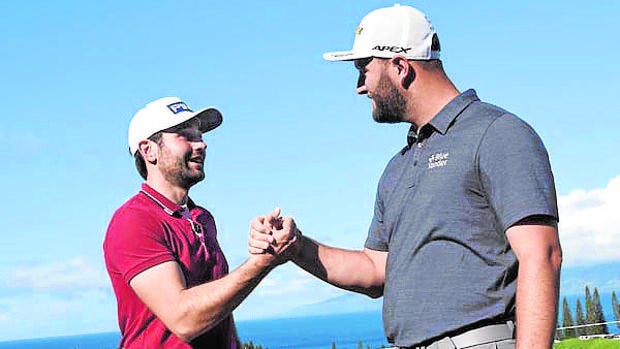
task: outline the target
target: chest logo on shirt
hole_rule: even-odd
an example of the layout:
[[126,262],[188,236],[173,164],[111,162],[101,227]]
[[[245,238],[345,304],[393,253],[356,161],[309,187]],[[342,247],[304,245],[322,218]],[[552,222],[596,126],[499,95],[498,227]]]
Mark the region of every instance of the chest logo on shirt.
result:
[[438,167],[444,167],[446,166],[449,159],[449,153],[447,152],[442,152],[431,155],[428,159],[428,168],[431,169]]

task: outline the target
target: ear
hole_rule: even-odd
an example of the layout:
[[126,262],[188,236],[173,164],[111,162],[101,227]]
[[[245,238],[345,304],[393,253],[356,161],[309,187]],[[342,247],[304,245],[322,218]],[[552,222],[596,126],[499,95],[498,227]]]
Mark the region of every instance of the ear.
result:
[[390,61],[393,68],[397,71],[400,83],[403,88],[407,89],[413,82],[415,80],[416,74],[412,64],[402,55],[398,55],[393,57]]
[[142,140],[138,145],[138,150],[144,159],[145,161],[150,163],[155,164],[157,160],[157,148],[154,143],[154,142],[147,140]]

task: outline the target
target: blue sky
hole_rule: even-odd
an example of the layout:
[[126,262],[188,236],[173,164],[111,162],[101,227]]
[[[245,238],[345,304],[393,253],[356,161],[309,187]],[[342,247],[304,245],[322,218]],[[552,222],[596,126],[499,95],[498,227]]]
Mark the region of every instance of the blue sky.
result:
[[[327,243],[348,248],[361,248],[370,222],[376,184],[386,162],[405,142],[407,125],[377,125],[371,120],[369,100],[355,94],[356,71],[350,63],[324,62],[322,52],[350,49],[357,24],[369,10],[394,4],[387,1],[221,1],[132,1],[82,2],[61,0],[52,2],[11,0],[0,3],[1,120],[0,156],[3,160],[0,188],[5,197],[0,216],[3,226],[0,248],[0,340],[117,330],[115,300],[104,268],[101,245],[109,218],[115,209],[137,191],[141,181],[127,152],[126,135],[129,119],[142,105],[162,96],[179,96],[195,109],[213,105],[224,113],[224,125],[207,136],[207,181],[192,189],[191,196],[215,214],[221,243],[233,268],[245,260],[248,225],[251,218],[281,205],[285,214],[294,216],[304,233]],[[458,2],[421,0],[400,2],[416,6],[426,13],[440,34],[444,67],[459,89],[475,88],[481,98],[518,114],[539,132],[549,151],[558,189],[566,273],[561,285],[564,293],[581,293],[585,283],[595,284],[603,292],[620,291],[620,162],[617,155],[620,145],[615,106],[620,78],[617,16],[620,6],[617,1],[507,2],[476,1]],[[344,292],[322,284],[289,264],[273,272],[234,314],[240,319],[270,317],[342,296]]]

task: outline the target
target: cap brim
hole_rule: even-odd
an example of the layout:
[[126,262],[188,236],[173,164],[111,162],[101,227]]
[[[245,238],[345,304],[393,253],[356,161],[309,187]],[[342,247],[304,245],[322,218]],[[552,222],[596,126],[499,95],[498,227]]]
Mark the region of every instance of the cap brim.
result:
[[[338,52],[331,52],[323,54],[323,58],[329,61],[350,61],[372,57],[383,58],[391,58],[396,54],[384,53],[379,53],[375,54],[367,53],[356,53],[353,51],[340,51]],[[405,55],[406,58],[412,60],[427,60],[440,59],[440,51],[431,51],[427,56],[419,56]]]
[[335,52],[331,52],[325,53],[323,54],[323,58],[329,61],[349,61],[366,58],[371,57],[371,55],[370,54],[366,54],[356,53],[352,51],[339,51]]
[[218,127],[222,124],[223,120],[222,115],[217,109],[210,107],[199,110],[194,117],[198,118],[201,122],[200,130],[204,133],[212,130]]

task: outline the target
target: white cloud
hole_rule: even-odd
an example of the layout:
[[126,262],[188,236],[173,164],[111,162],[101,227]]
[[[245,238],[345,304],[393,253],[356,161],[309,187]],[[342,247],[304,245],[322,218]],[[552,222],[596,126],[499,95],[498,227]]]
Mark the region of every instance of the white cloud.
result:
[[321,281],[291,263],[279,267],[270,273],[248,297],[239,307],[235,312],[235,318],[243,320],[272,317],[273,316],[280,316],[304,305],[313,304],[339,296],[346,292]]
[[585,285],[590,285],[591,288],[596,287],[603,293],[610,293],[617,290],[620,284],[620,279],[617,278],[613,279],[602,280],[599,278],[584,273],[584,274],[579,277],[571,278],[566,277],[566,279],[562,274],[561,287],[561,293],[565,295],[572,294],[583,294]]
[[24,338],[66,335],[88,332],[97,332],[114,331],[116,327],[116,301],[103,266],[95,266],[83,258],[77,257],[69,260],[46,264],[4,266],[0,273],[0,340],[12,340]]
[[576,190],[564,196],[558,198],[560,221],[559,229],[564,258],[564,265],[568,266],[594,264],[617,260],[620,260],[620,175],[610,180],[606,188],[590,190]]
[[316,279],[312,276],[302,271],[302,273],[295,271],[296,272],[280,273],[276,274],[271,278],[267,279],[257,287],[256,294],[263,297],[284,296],[301,292],[307,289]]
[[0,341],[21,339],[26,338],[56,336],[98,332],[109,332],[117,329],[116,320],[116,302],[113,295],[102,291],[84,291],[72,298],[65,298],[45,292],[22,294],[6,297],[0,299],[0,306],[6,310],[0,313]]
[[48,264],[28,265],[21,265],[2,272],[4,287],[25,290],[39,291],[78,292],[83,292],[84,290],[109,288],[110,284],[107,275],[102,267],[91,265],[83,258],[77,257],[70,260]]

